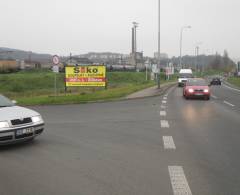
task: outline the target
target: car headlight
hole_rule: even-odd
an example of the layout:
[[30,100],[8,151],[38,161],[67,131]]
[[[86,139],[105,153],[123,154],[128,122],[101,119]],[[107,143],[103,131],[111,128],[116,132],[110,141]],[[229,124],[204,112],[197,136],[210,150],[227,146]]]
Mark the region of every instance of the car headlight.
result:
[[204,93],[208,93],[210,91],[208,89],[204,89]]
[[188,93],[193,93],[195,91],[192,89],[187,90],[190,92]]
[[32,117],[32,122],[35,123],[43,122],[43,120],[41,116],[39,115],[40,116],[36,116]]
[[0,124],[0,129],[9,128],[10,127],[8,122],[6,121],[1,121]]

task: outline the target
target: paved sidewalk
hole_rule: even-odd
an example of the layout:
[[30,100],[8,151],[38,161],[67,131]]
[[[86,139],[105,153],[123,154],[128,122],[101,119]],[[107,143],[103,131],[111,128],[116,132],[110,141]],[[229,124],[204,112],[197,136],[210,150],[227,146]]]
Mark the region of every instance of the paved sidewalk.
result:
[[124,98],[127,99],[133,99],[149,97],[157,96],[161,95],[170,87],[175,85],[177,83],[175,82],[170,82],[172,83],[168,83],[162,84],[160,89],[157,88],[157,86],[155,86],[139,91],[127,96],[127,97]]

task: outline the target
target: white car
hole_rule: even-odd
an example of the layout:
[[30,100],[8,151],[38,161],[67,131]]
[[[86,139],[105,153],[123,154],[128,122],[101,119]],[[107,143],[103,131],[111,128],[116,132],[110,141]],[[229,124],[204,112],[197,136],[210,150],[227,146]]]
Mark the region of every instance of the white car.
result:
[[11,101],[7,98],[1,95],[0,96],[0,145],[4,145],[7,144],[20,142],[33,139],[42,133],[44,129],[44,122],[40,114],[32,110],[23,107],[17,106]]
[[187,82],[189,78],[193,78],[193,73],[191,69],[181,69],[179,73],[178,84],[179,87],[183,87],[186,82]]

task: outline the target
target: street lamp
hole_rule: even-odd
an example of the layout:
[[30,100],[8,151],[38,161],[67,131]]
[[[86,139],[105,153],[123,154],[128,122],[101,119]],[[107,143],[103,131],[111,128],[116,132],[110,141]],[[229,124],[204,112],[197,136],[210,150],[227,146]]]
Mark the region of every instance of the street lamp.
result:
[[161,50],[160,45],[160,40],[161,36],[160,31],[161,17],[160,10],[161,12],[160,8],[161,10],[161,4],[160,0],[158,0],[158,67],[159,71],[158,80],[158,89],[160,89],[160,71],[161,59],[160,48]]
[[195,51],[195,70],[198,71],[198,58],[200,46],[202,43],[203,42],[199,42],[196,44]]
[[192,27],[190,26],[184,26],[181,28],[180,37],[180,62],[179,66],[182,68],[182,48],[183,34],[184,29],[189,29]]
[[136,69],[137,69],[137,29],[139,24],[137,22],[133,22],[133,26],[132,31],[133,34],[131,35],[133,36],[132,39],[132,45],[133,43],[132,47],[133,63]]

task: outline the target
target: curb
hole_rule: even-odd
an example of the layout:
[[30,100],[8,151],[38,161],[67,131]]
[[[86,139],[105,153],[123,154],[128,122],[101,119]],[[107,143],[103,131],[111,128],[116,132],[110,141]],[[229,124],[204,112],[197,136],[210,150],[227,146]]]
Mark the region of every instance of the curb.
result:
[[161,88],[160,88],[158,93],[153,95],[149,95],[140,97],[130,98],[126,98],[128,97],[121,98],[121,100],[126,100],[124,101],[129,100],[143,99],[147,98],[156,97],[163,95],[166,91],[172,87],[174,87],[176,84],[176,82],[172,83],[166,84]]

